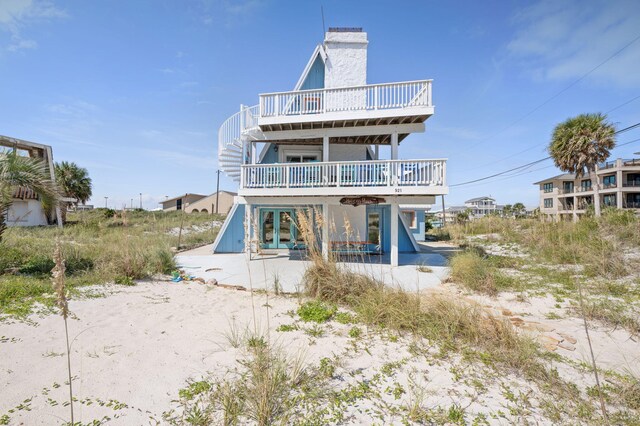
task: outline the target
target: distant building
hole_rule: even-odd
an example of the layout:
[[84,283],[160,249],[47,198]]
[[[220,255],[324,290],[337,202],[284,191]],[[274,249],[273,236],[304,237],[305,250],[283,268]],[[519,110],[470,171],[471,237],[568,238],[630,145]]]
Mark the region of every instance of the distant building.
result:
[[206,197],[205,195],[187,193],[182,195],[164,200],[160,203],[163,211],[173,211],[186,209],[189,205],[198,201]]
[[475,219],[483,217],[487,215],[494,214],[498,214],[502,212],[503,206],[496,205],[496,201],[494,198],[487,196],[483,196],[481,197],[473,198],[465,201],[465,210],[470,208],[470,216]]
[[[183,210],[187,213],[211,213],[227,214],[231,208],[234,202],[234,198],[237,194],[232,192],[221,190],[218,194],[214,193],[208,196],[197,194],[193,194],[189,193],[176,197],[161,202],[163,211],[170,211]],[[218,205],[216,209],[216,202]]]
[[617,159],[597,166],[594,175],[587,174],[579,179],[573,174],[562,174],[535,183],[540,188],[540,213],[557,220],[569,218],[575,220],[587,210],[594,202],[595,195],[593,189],[595,179],[599,185],[599,202],[602,207],[614,207],[620,209],[631,209],[640,215],[640,159]]
[[[49,212],[45,211],[37,194],[28,188],[18,187],[13,191],[12,198],[12,203],[7,215],[7,226],[40,226],[49,224],[49,219],[56,220],[61,227],[61,215],[59,209]],[[41,144],[18,139],[0,135],[0,148],[17,151],[18,155],[21,155],[42,160],[46,164],[51,179],[55,180],[52,150],[51,146]]]
[[504,207],[505,206],[496,204],[496,200],[494,198],[485,196],[468,199],[463,206],[450,206],[445,208],[444,216],[441,210],[433,211],[430,215],[435,218],[434,227],[441,227],[443,220],[443,216],[445,225],[457,222],[458,214],[468,212],[470,221],[489,215],[496,214],[502,214]]
[[185,212],[190,213],[207,213],[212,214],[217,213],[227,215],[234,203],[234,198],[238,193],[220,190],[219,193],[215,193],[191,203],[185,208]]

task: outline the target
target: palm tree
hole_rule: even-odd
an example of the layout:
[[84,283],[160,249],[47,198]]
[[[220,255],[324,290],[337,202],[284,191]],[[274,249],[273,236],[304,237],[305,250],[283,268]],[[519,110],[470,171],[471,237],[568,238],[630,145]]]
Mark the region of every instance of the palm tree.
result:
[[0,242],[3,234],[7,226],[6,222],[9,209],[13,203],[13,196],[16,190],[20,188],[26,188],[36,193],[42,202],[50,206],[54,206],[59,202],[60,196],[60,192],[56,183],[51,179],[46,163],[39,159],[21,156],[15,150],[10,152],[0,152]]
[[567,173],[575,173],[578,178],[584,176],[585,171],[591,176],[594,193],[594,204],[596,217],[601,215],[601,207],[599,197],[599,185],[595,170],[597,164],[606,161],[610,154],[610,150],[614,148],[616,143],[615,128],[613,124],[608,122],[606,115],[599,113],[581,114],[557,125],[554,130],[548,150],[556,166]]
[[523,203],[519,202],[516,202],[512,207],[513,214],[514,214],[516,218],[520,218],[524,216],[526,211],[526,208]]
[[61,189],[65,196],[72,198],[76,200],[73,204],[77,207],[78,203],[85,204],[90,198],[92,194],[92,181],[88,174],[87,169],[83,168],[72,162],[63,161],[55,164],[55,171],[56,181]]

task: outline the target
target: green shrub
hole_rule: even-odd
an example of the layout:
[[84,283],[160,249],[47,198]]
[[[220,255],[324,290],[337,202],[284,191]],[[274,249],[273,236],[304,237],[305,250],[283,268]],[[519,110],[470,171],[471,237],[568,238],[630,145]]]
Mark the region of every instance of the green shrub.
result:
[[47,257],[36,257],[31,259],[21,266],[19,272],[23,274],[30,275],[49,275],[55,264],[51,258]]
[[487,260],[479,255],[476,250],[468,250],[458,253],[450,259],[451,277],[453,281],[464,285],[472,290],[495,296],[497,292],[495,276],[497,272],[494,267],[490,266]]
[[311,322],[322,323],[327,321],[333,317],[337,310],[336,305],[329,305],[323,302],[316,300],[309,301],[300,306],[297,312],[301,319],[306,322]]

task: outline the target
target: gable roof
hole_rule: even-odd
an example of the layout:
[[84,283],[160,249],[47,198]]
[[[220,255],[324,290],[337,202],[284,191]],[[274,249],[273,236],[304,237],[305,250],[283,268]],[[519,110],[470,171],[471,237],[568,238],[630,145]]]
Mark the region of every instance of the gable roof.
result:
[[495,199],[491,197],[487,196],[481,196],[483,197],[478,197],[470,199],[465,201],[465,203],[469,203],[477,201],[485,200],[487,199],[495,201]]
[[322,45],[318,44],[314,50],[311,56],[300,77],[293,90],[296,91],[300,90],[300,89],[307,77],[318,55],[319,55],[324,63],[326,60],[326,54]]
[[200,199],[206,197],[205,195],[190,193],[187,193],[171,198],[161,201],[161,204],[183,198],[190,196],[200,197],[198,198]]

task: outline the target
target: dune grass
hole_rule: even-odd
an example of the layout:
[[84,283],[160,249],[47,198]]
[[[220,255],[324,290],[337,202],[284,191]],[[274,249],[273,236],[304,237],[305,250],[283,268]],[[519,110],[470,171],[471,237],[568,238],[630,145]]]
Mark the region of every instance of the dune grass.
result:
[[464,224],[447,226],[444,232],[455,242],[466,243],[467,237],[478,235],[495,235],[500,243],[516,243],[532,256],[534,261],[552,264],[575,264],[582,265],[586,274],[593,276],[615,278],[625,276],[634,269],[624,258],[624,250],[640,247],[640,219],[628,210],[605,209],[601,218],[584,217],[576,223],[570,222],[547,222],[536,219],[512,219],[496,217],[487,217]]
[[52,260],[56,238],[60,240],[67,267],[67,285],[73,295],[79,287],[110,282],[132,284],[134,280],[149,277],[158,273],[170,273],[175,267],[173,248],[178,245],[178,229],[182,223],[185,230],[181,236],[181,246],[186,248],[213,242],[219,228],[209,226],[215,220],[222,221],[222,217],[203,214],[182,214],[178,212],[115,212],[104,209],[97,210],[68,215],[69,222],[61,229],[54,227],[22,228],[10,228],[6,231],[0,244],[0,313],[22,316],[29,313],[34,302],[39,302],[46,306],[52,306],[53,301],[49,279],[54,264]]

